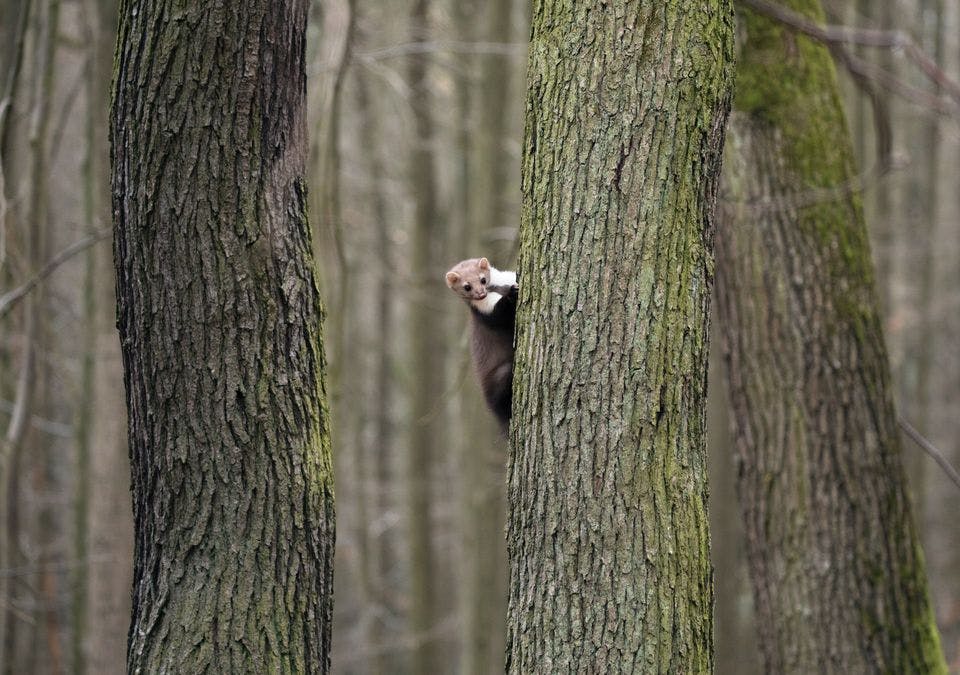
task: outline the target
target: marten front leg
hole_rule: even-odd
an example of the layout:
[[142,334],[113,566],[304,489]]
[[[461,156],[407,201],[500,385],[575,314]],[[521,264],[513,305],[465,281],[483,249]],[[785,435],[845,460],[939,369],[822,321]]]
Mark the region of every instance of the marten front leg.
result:
[[517,283],[516,273],[512,271],[502,271],[491,268],[490,277],[486,286],[488,291],[500,293],[501,295],[508,296],[518,288]]

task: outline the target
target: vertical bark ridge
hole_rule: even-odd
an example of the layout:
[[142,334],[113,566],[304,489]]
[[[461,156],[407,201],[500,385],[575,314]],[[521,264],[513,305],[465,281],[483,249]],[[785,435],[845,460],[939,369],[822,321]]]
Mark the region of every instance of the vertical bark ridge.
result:
[[111,126],[118,311],[128,404],[136,534],[133,613],[127,658],[131,672],[324,672],[328,668],[332,585],[333,493],[321,328],[322,308],[314,274],[303,179],[306,148],[304,42],[307,2],[296,0],[279,4],[260,2],[185,6],[168,2],[122,3]]
[[729,94],[732,57],[732,13],[730,3],[582,3],[542,0],[534,4],[528,87],[520,264],[521,290],[509,489],[511,512],[508,542],[511,562],[508,664],[510,672],[590,672],[602,663],[607,672],[706,672],[712,665],[712,587],[706,507],[705,400],[708,309],[712,264],[712,211]]
[[[762,654],[766,672],[943,672],[943,663],[928,598],[923,561],[910,511],[870,256],[860,197],[845,188],[856,175],[850,138],[842,112],[834,67],[825,48],[745,9],[737,94],[728,131],[724,169],[724,199],[717,241],[719,314],[723,331],[736,443],[739,493],[743,512]],[[818,0],[791,0],[788,5],[820,21],[823,17]]]

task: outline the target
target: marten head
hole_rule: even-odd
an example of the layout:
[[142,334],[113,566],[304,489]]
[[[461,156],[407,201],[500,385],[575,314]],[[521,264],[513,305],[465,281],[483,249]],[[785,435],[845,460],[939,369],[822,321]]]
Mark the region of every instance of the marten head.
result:
[[490,279],[490,272],[491,268],[488,259],[484,258],[463,260],[446,273],[446,282],[449,288],[460,297],[469,302],[476,302],[484,299],[487,295],[487,285]]

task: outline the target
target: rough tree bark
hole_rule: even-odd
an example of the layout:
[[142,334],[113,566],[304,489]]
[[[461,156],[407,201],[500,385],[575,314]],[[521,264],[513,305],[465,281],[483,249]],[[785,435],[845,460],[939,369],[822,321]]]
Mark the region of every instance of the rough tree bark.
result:
[[733,16],[730,3],[539,0],[534,4],[524,148],[518,332],[510,475],[508,666],[509,672],[593,672],[601,663],[605,672],[708,672],[712,665],[712,588],[706,496],[705,394],[712,256],[712,216],[732,73]]
[[[944,672],[944,666],[928,597],[923,560],[911,514],[890,390],[890,381],[860,197],[845,188],[856,174],[834,68],[826,49],[744,9],[736,98],[726,143],[722,208],[717,237],[718,299],[728,370],[741,496],[762,654],[766,673],[841,672]],[[819,0],[791,0],[790,7],[820,21],[823,17]]]
[[173,9],[158,1],[122,2],[111,124],[118,309],[128,406],[136,535],[133,610],[127,661],[130,672],[326,672],[329,666],[334,519],[321,303],[315,280],[303,177],[306,153],[304,44],[307,1],[182,4]]

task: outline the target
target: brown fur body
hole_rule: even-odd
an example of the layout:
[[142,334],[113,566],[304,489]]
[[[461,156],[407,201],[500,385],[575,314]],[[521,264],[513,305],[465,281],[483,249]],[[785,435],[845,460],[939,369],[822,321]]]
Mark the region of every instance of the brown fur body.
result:
[[497,418],[502,430],[506,433],[511,415],[514,350],[513,342],[518,291],[515,274],[511,272],[502,272],[493,268],[485,258],[462,261],[447,273],[447,285],[469,304],[471,311],[471,351],[473,363],[486,403]]
[[475,370],[486,402],[501,424],[502,429],[506,432],[511,415],[514,350],[513,343],[515,322],[516,290],[500,299],[495,308],[493,314],[486,315],[472,308],[471,351]]

